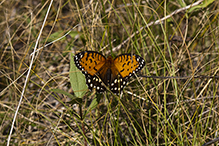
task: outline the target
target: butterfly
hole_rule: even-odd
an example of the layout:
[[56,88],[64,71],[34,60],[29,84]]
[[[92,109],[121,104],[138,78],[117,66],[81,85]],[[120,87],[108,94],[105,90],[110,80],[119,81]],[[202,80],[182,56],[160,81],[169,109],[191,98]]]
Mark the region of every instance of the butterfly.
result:
[[122,92],[123,88],[125,87],[127,83],[129,78],[139,71],[145,66],[145,62],[143,58],[135,54],[122,54],[118,56],[114,59],[110,56],[106,57],[99,53],[94,51],[84,51],[75,55],[74,60],[75,64],[78,69],[82,71],[86,78],[86,83],[90,91],[94,88],[96,88],[97,93],[103,93],[106,89],[107,86],[113,93],[118,95],[118,94]]

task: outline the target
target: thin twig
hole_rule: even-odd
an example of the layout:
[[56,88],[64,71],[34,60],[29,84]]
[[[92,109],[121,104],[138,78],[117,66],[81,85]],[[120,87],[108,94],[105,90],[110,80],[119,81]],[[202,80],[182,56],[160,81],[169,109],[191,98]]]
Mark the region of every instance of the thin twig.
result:
[[36,42],[34,49],[34,50],[31,60],[28,72],[27,73],[26,79],[23,87],[21,95],[20,100],[17,107],[13,120],[11,127],[11,128],[8,138],[7,142],[7,146],[9,146],[12,133],[12,132],[14,128],[14,124],[19,110],[23,97],[26,87],[27,83],[28,82],[31,70],[35,55],[37,47],[40,37],[42,33],[42,31],[45,25],[45,23],[47,19],[48,15],[50,11],[51,5],[52,7],[53,0],[51,0],[50,4],[48,8],[48,10],[43,23],[37,39]]
[[[202,0],[200,0],[196,2],[180,9],[178,9],[173,12],[165,17],[162,18],[154,22],[155,21],[153,21],[148,24],[147,23],[145,27],[141,27],[140,30],[135,32],[129,37],[125,40],[119,45],[113,48],[112,51],[117,51],[126,43],[132,38],[139,33],[144,29],[150,27],[152,25],[162,24],[163,21],[182,11],[184,11],[198,5],[204,1]],[[107,54],[111,53],[111,52],[110,50],[105,53]]]
[[216,142],[219,141],[219,137],[216,138],[202,145],[203,146],[207,146]]
[[181,77],[173,76],[153,76],[139,75],[139,77],[149,78],[162,79],[183,79],[196,78],[200,78],[205,79],[203,78],[212,79],[219,79],[219,76],[201,76],[203,75],[197,76],[179,76]]

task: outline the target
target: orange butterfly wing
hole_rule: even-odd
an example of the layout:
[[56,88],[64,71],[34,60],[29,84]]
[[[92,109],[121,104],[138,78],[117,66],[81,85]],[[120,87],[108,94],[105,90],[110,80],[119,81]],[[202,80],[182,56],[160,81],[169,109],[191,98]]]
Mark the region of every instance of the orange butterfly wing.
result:
[[114,63],[120,74],[123,78],[128,78],[132,76],[134,74],[132,73],[136,73],[138,72],[145,66],[145,62],[143,58],[135,54],[131,55],[132,54],[123,54],[118,56],[114,59]]
[[85,75],[86,79],[86,83],[88,86],[89,90],[91,90],[94,88],[98,89],[97,90],[97,92],[101,92],[105,91],[105,87],[102,83],[102,82],[96,75],[100,74],[97,72],[104,66],[106,59],[103,55],[97,52],[93,51],[83,51],[85,52],[81,52],[75,55],[74,59],[76,67],[80,70],[81,70],[84,75]]
[[145,62],[143,58],[135,54],[131,55],[132,54],[124,54],[117,56],[114,60],[114,68],[116,69],[112,69],[112,74],[117,77],[115,77],[110,85],[110,89],[113,93],[117,93],[121,92],[126,85],[128,81],[128,79],[136,73],[140,71],[145,65]]
[[77,54],[76,53],[74,60],[76,65],[80,70],[88,72],[92,76],[96,74],[104,64],[106,59],[103,55],[93,51],[83,51],[85,52],[81,52]]

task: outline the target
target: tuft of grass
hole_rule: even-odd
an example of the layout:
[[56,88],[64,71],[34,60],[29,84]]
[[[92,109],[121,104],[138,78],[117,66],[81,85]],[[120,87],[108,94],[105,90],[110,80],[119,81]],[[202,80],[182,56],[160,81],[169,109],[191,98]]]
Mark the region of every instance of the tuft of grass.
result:
[[[15,1],[10,0],[0,2],[0,30],[1,34],[0,43],[0,120],[0,145],[9,144],[8,139],[13,119],[21,97],[26,78],[28,79],[21,105],[18,111],[9,145],[113,145],[201,145],[218,137],[218,98],[218,56],[219,41],[218,30],[218,1],[207,1],[203,0],[179,2],[169,1],[133,1],[129,0],[111,1],[107,0],[85,1]],[[96,94],[92,92],[74,93],[72,89],[76,80],[70,81],[69,75],[75,71],[70,70],[71,55],[83,50],[94,50],[106,55],[116,56],[123,53],[134,53],[144,57],[146,65],[141,74],[151,76],[159,76],[187,77],[182,79],[176,78],[163,79],[145,78],[138,74],[130,79],[129,83],[124,90],[124,94],[119,97],[112,94],[108,91],[104,94]],[[27,75],[34,47],[37,42],[37,38],[42,27],[42,32],[29,77]],[[42,25],[45,18],[50,2],[53,2],[44,26]],[[199,79],[195,76],[205,76]],[[84,81],[83,75],[79,80]],[[217,76],[213,78],[207,78],[210,76]]]

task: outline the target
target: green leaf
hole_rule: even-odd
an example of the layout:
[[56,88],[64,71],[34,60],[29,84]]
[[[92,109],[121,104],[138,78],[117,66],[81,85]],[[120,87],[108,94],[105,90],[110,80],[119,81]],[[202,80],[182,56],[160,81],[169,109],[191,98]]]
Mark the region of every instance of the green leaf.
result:
[[63,94],[72,99],[72,100],[67,103],[74,104],[82,104],[82,98],[79,98],[67,92],[60,89],[53,89],[50,91],[57,93]]
[[216,0],[205,0],[199,5],[195,6],[188,10],[190,11],[187,12],[191,13],[189,12],[200,10],[198,9],[202,9],[206,7],[210,4]]
[[59,93],[63,94],[72,99],[76,98],[76,97],[69,93],[60,89],[51,89],[52,92]]
[[70,68],[70,74],[69,72],[71,86],[76,96],[77,97],[82,98],[85,94],[88,88],[86,84],[85,77],[81,72],[82,71],[79,71],[75,65],[74,60],[74,58],[72,54],[71,53]]
[[82,98],[76,98],[72,100],[67,103],[74,104],[80,104],[81,106],[82,102]]
[[81,35],[81,33],[77,31],[72,31],[67,35],[69,35],[73,38],[74,38],[78,35]]
[[182,7],[185,7],[186,6],[185,2],[181,0],[177,0],[178,4]]
[[[64,34],[62,30],[61,31],[57,31],[51,34],[47,40],[47,42],[50,42],[55,40],[63,36]],[[67,38],[64,37],[60,40],[63,40]]]
[[85,112],[84,116],[83,117],[83,118],[92,110],[97,107],[98,103],[97,98],[94,98],[92,102],[88,108]]
[[[51,42],[63,36],[66,32],[65,32],[62,30],[58,31],[57,31],[51,34],[48,39],[45,39],[41,41],[43,42],[48,41],[46,42]],[[72,31],[67,35],[69,35],[73,38],[75,38],[75,36],[79,34],[77,31]],[[60,40],[66,40],[66,37],[64,37]]]

